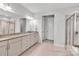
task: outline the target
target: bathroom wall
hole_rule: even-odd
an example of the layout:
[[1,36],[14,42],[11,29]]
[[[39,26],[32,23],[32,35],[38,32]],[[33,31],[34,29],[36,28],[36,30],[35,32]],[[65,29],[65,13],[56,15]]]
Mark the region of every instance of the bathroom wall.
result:
[[[71,14],[76,11],[79,11],[79,7],[72,7],[68,8],[65,8],[57,10],[46,12],[40,13],[35,15],[37,16],[34,16],[38,19],[39,23],[39,29],[38,27],[40,34],[41,41],[43,39],[42,35],[43,37],[42,33],[43,35],[42,27],[43,23],[42,25],[42,16],[45,15],[55,15],[54,22],[54,44],[58,46],[64,47],[65,43],[65,16]],[[51,34],[51,33],[50,32],[50,34]]]

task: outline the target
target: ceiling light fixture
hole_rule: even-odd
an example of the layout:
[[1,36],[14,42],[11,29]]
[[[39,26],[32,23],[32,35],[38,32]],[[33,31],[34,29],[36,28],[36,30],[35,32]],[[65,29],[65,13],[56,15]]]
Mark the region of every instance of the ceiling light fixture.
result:
[[33,17],[27,16],[25,17],[28,19],[33,19]]
[[6,6],[6,11],[14,12],[10,6]]
[[6,11],[14,12],[10,6],[6,5],[5,5],[2,3],[0,3],[0,8]]
[[0,3],[0,8],[2,9],[6,8],[5,7],[3,3]]

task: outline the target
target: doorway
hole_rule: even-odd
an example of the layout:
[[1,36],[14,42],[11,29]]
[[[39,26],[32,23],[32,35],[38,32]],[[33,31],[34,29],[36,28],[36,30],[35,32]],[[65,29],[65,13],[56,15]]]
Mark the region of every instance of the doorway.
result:
[[26,18],[21,18],[20,20],[20,24],[21,28],[20,26],[20,32],[24,33],[25,31],[26,33]]
[[46,15],[48,16],[43,16],[43,40],[54,40],[54,15]]

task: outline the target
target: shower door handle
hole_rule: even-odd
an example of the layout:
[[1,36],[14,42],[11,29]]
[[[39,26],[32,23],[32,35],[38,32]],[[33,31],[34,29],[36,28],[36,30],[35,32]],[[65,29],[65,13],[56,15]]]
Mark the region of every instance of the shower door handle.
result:
[[77,34],[75,35],[78,35],[78,31],[74,32]]

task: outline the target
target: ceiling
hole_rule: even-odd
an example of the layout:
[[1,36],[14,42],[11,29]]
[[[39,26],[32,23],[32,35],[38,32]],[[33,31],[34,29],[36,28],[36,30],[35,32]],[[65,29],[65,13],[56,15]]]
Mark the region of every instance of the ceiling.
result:
[[[4,14],[6,15],[7,14],[9,16],[13,15],[11,16],[22,17],[26,17],[26,15],[32,16],[34,14],[31,12],[26,8],[19,3],[3,3],[4,6],[9,6],[10,7],[9,10],[11,8],[12,11],[15,11],[13,12],[5,10],[1,8],[0,9],[0,15],[1,13]],[[3,12],[4,13],[2,13],[2,12]]]
[[24,7],[29,9],[31,12],[36,13],[41,13],[45,11],[45,12],[53,10],[57,10],[62,8],[66,8],[70,7],[79,6],[79,4],[77,3],[22,3],[22,7],[23,5]]

